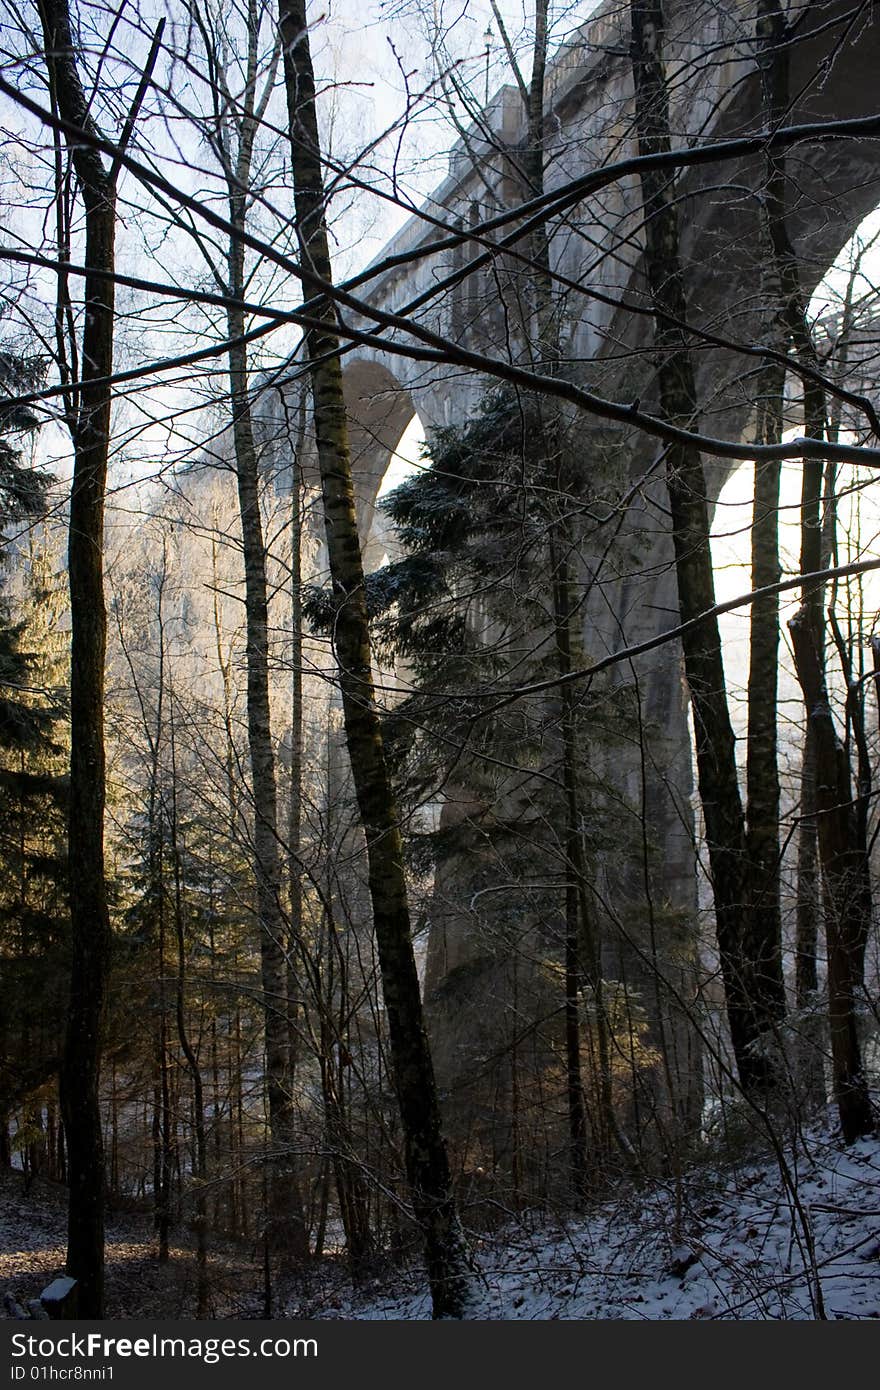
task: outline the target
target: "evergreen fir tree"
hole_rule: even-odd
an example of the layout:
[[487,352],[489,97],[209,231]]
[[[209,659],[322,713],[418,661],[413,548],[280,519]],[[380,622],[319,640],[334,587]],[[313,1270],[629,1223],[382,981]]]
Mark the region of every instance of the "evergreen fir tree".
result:
[[[412,873],[433,881],[425,911],[433,926],[425,976],[428,1014],[447,1011],[462,1023],[439,1031],[470,1037],[469,1055],[434,1050],[439,1078],[451,1086],[448,1121],[463,1165],[503,1173],[516,1200],[540,1195],[564,1146],[567,1091],[564,995],[579,1018],[580,1048],[587,1090],[595,1153],[608,1147],[613,1084],[612,1032],[619,1031],[618,1056],[632,1059],[641,1027],[636,1009],[616,1006],[613,988],[603,986],[597,933],[585,921],[593,882],[580,884],[580,985],[565,982],[573,878],[591,877],[596,859],[622,832],[610,813],[594,813],[604,791],[590,759],[591,744],[620,738],[629,714],[627,688],[578,695],[575,706],[579,753],[574,779],[579,815],[577,864],[571,861],[562,702],[555,691],[501,703],[517,686],[559,675],[557,590],[578,565],[567,522],[576,506],[565,443],[550,464],[539,447],[540,404],[507,389],[491,393],[467,426],[435,431],[423,467],[382,502],[404,554],[367,578],[375,648],[384,663],[405,669],[410,692],[385,713],[401,803],[409,809],[407,846]],[[583,653],[582,579],[563,625],[580,664]],[[328,629],[334,617],[326,592],[312,592],[306,610],[313,624]],[[559,1123],[548,1122],[543,1110],[548,1097]]]
[[53,478],[24,460],[23,441],[38,428],[38,416],[17,401],[41,382],[45,369],[40,360],[0,351],[0,559],[7,569],[19,565],[23,571],[15,595],[0,594],[0,954],[3,968],[0,989],[0,1161],[9,1164],[13,1150],[8,1118],[15,1114],[15,1147],[27,1174],[44,1165],[53,1177],[63,1173],[63,1141],[57,1121],[55,1087],[67,963],[64,739],[66,672],[63,635],[58,631],[64,606],[59,575],[54,575],[46,546],[34,537]]

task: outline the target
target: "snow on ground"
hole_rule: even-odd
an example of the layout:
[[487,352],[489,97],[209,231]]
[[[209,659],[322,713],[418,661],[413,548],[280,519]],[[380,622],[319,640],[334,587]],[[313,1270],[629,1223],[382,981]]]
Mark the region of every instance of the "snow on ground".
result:
[[[474,1318],[499,1320],[698,1319],[880,1319],[880,1140],[864,1140],[845,1150],[830,1134],[814,1130],[784,1148],[787,1184],[774,1157],[691,1169],[683,1180],[624,1187],[579,1220],[549,1222],[536,1212],[521,1212],[496,1233],[472,1241],[479,1268]],[[195,1316],[195,1263],[191,1242],[181,1228],[169,1265],[158,1265],[150,1215],[118,1212],[109,1215],[107,1259],[108,1316],[184,1319]],[[39,1183],[25,1193],[20,1174],[0,1174],[0,1291],[30,1299],[63,1270],[66,1194],[60,1187]],[[369,1285],[354,1293],[343,1261],[337,1258],[311,1269],[273,1305],[277,1317],[417,1320],[431,1316],[422,1272],[375,1266]],[[216,1241],[209,1252],[213,1316],[240,1318],[263,1317],[261,1253],[257,1245]]]
[[[477,1248],[481,1291],[473,1316],[482,1319],[641,1319],[880,1319],[880,1141],[864,1140],[843,1151],[837,1142],[813,1132],[795,1151],[785,1153],[790,1182],[783,1182],[778,1162],[751,1163],[722,1175],[690,1174],[678,1188],[671,1183],[629,1192],[624,1199],[605,1203],[580,1222],[552,1226],[524,1217]],[[410,1320],[430,1317],[429,1299],[422,1288],[402,1283],[392,1295],[372,1291],[369,1298],[332,1300],[336,1306],[310,1309],[312,1317]]]
[[[106,1279],[107,1317],[116,1320],[131,1318],[182,1319],[194,1317],[197,1273],[192,1237],[185,1227],[176,1228],[169,1263],[159,1264],[152,1220],[150,1214],[109,1210],[106,1223]],[[67,1216],[67,1191],[59,1184],[37,1180],[28,1191],[19,1171],[0,1172],[0,1319],[9,1317],[2,1298],[8,1292],[24,1306],[64,1271]],[[252,1251],[228,1241],[216,1242],[209,1253],[212,1310],[215,1317],[253,1316],[254,1299],[252,1291],[259,1288],[260,1266]]]

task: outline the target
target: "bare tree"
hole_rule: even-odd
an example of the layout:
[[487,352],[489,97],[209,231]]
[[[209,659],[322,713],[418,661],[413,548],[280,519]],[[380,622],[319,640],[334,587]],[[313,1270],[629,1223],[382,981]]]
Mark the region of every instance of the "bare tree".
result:
[[[101,1024],[109,964],[111,935],[104,874],[103,824],[105,793],[105,762],[103,724],[106,612],[103,585],[103,525],[107,467],[111,435],[111,379],[113,367],[117,161],[108,170],[91,139],[97,132],[78,68],[67,0],[40,0],[40,16],[52,99],[63,125],[85,207],[85,309],[78,355],[80,377],[68,396],[68,421],[74,448],[68,551],[71,619],[71,770],[69,827],[70,897],[73,946],[69,1013],[61,1071],[61,1094],[67,1142],[70,1193],[67,1267],[79,1283],[79,1315],[99,1318],[103,1312],[103,1264],[104,1176],[102,1130],[98,1094],[101,1048]],[[121,150],[127,143],[164,28],[164,20],[158,27],[145,72],[120,141]]]
[[258,0],[249,0],[242,17],[244,46],[241,94],[230,90],[230,77],[218,39],[219,15],[194,2],[189,8],[207,57],[213,111],[207,126],[225,185],[230,229],[226,251],[226,272],[218,286],[227,298],[226,327],[228,341],[229,405],[242,536],[245,588],[248,734],[254,809],[254,855],[263,988],[270,1143],[270,1242],[300,1262],[308,1257],[308,1241],[296,1167],[287,976],[290,947],[282,902],[283,870],[278,812],[278,784],[269,695],[269,605],[266,546],[261,515],[260,453],[255,438],[248,359],[246,297],[249,276],[243,237],[254,200],[253,183],[254,146],[274,90],[278,56],[276,44],[261,54],[261,27],[266,13]]
[[[771,1079],[772,1067],[755,1043],[777,1017],[778,1001],[754,957],[748,921],[745,877],[746,833],[735,759],[735,741],[728,708],[718,623],[711,615],[715,604],[706,485],[697,445],[670,445],[665,458],[681,615],[685,623],[699,615],[709,615],[683,638],[685,667],[694,713],[697,769],[711,869],[717,931],[732,1043],[743,1088],[759,1094]],[[678,216],[671,173],[660,170],[641,174],[645,211],[646,271],[657,315],[654,341],[662,416],[681,428],[692,428],[700,412],[693,369],[682,327],[688,319],[679,248]],[[659,154],[671,149],[667,88],[663,56],[664,17],[659,0],[632,0],[631,8],[638,139],[641,155]]]
[[[415,1214],[423,1233],[435,1317],[460,1317],[466,1311],[470,1281],[466,1252],[455,1206],[414,957],[400,831],[373,687],[371,645],[350,460],[338,341],[333,305],[325,297],[318,310],[319,324],[306,334],[329,563],[335,604],[334,640],[349,755],[367,845],[370,890],[391,1043],[393,1069],[403,1128],[407,1173]],[[305,7],[301,0],[280,0],[279,19],[287,93],[297,226],[302,264],[309,286],[325,293],[332,288],[315,87]]]

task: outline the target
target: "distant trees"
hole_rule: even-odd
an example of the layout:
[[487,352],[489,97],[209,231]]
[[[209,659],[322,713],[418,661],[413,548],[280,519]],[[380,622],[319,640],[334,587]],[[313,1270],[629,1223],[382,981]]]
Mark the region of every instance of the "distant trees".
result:
[[66,663],[62,646],[52,627],[59,614],[58,581],[52,570],[55,557],[38,526],[49,504],[48,491],[53,479],[23,458],[23,447],[40,423],[34,410],[14,405],[14,396],[39,387],[46,377],[45,359],[4,350],[0,355],[0,563],[10,568],[12,549],[28,568],[16,593],[10,593],[7,574],[0,604],[0,950],[5,984],[0,1001],[0,1161],[8,1166],[12,1159],[9,1119],[16,1112],[15,1146],[25,1171],[64,1171],[64,1142],[51,1083],[58,1065],[57,1036],[61,1024],[67,969],[67,920],[65,811],[67,784],[63,774],[66,733]]
[[227,206],[229,233],[222,254],[217,258],[197,234],[194,242],[202,251],[226,305],[225,329],[229,384],[225,405],[238,497],[245,593],[248,743],[253,797],[253,855],[263,988],[267,1091],[271,1142],[268,1213],[271,1244],[297,1262],[308,1258],[308,1241],[294,1155],[297,1143],[294,1121],[292,1061],[286,957],[298,946],[289,942],[282,898],[284,857],[278,805],[279,791],[270,697],[270,654],[268,564],[261,509],[261,455],[255,431],[248,343],[250,323],[244,304],[257,273],[242,239],[261,203],[258,181],[266,177],[267,152],[259,147],[275,89],[280,54],[278,40],[264,5],[250,0],[243,11],[227,17],[209,6],[191,5],[192,52],[203,50],[209,110],[198,121],[217,164]]

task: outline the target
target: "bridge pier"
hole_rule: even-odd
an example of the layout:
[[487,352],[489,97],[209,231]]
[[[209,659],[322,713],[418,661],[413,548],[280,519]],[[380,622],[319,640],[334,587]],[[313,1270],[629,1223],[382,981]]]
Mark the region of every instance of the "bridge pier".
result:
[[[523,768],[517,789],[500,779],[490,806],[475,772],[445,787],[441,825],[460,845],[438,870],[431,901],[424,985],[438,1074],[461,1164],[504,1168],[526,1187],[525,1154],[530,1154],[533,1181],[552,1168],[565,1127],[558,1066],[562,910],[558,874],[547,890],[546,863],[558,863],[558,842],[536,812],[542,793]],[[589,771],[588,825],[593,896],[609,997],[635,1025],[621,1027],[613,1063],[635,1097],[624,1124],[668,1152],[671,1134],[697,1129],[702,1106],[702,1047],[688,1011],[698,995],[700,925],[690,734],[679,647],[670,643],[583,684],[580,758]],[[576,537],[575,582],[582,596],[579,665],[622,651],[676,625],[679,613],[660,447],[624,429],[581,416],[572,423],[579,456],[575,490],[609,514],[602,526],[583,516]],[[759,211],[766,170],[763,154],[751,160],[689,170],[678,179],[689,320],[705,431],[728,439],[747,438],[753,414],[752,383],[761,359],[746,352],[765,341],[766,299]],[[642,207],[637,180],[628,177],[556,219],[551,229],[551,261],[570,283],[560,294],[568,372],[605,397],[656,407],[650,347],[655,329],[640,263]],[[346,356],[346,380],[365,554],[375,564],[388,542],[373,526],[376,495],[390,456],[416,409],[427,429],[472,418],[490,378],[359,346]],[[754,52],[754,5],[667,0],[667,53],[673,81],[672,121],[679,143],[709,142],[764,128]],[[599,10],[551,68],[548,80],[547,188],[633,153],[626,7],[610,2]],[[808,294],[880,195],[874,142],[802,144],[789,151],[789,228]],[[880,23],[869,15],[856,33],[847,29],[847,6],[834,2],[804,8],[792,54],[792,123],[873,113]],[[515,160],[523,132],[514,89],[504,89],[489,106],[485,127],[455,148],[448,177],[427,206],[465,228],[523,196]],[[499,254],[493,273],[479,272],[421,309],[422,320],[438,332],[501,361],[524,359],[511,326],[523,320],[516,297],[529,290],[523,265]],[[397,310],[464,263],[460,249],[444,256],[425,255],[383,270],[361,291],[375,308]],[[518,822],[525,848],[511,868],[492,847],[489,818]],[[415,216],[387,248],[392,255],[417,251],[438,233]],[[707,487],[713,504],[731,471],[729,463],[706,460]],[[559,1112],[545,1133],[530,1120],[539,1105]],[[517,1081],[517,1069],[528,1052],[531,1082]],[[552,696],[537,712],[550,723]]]

